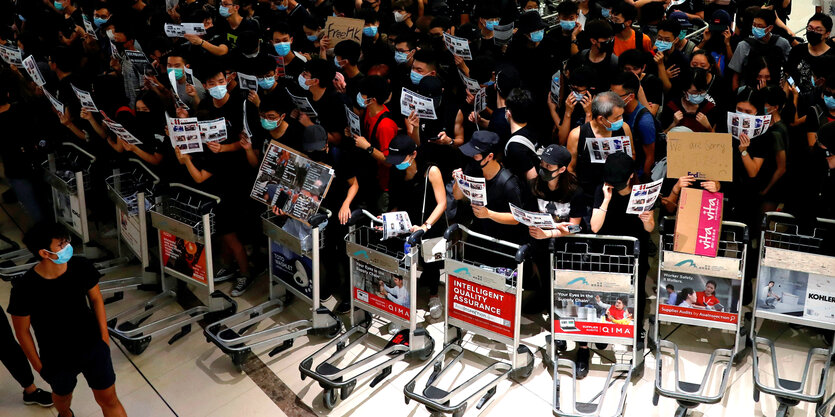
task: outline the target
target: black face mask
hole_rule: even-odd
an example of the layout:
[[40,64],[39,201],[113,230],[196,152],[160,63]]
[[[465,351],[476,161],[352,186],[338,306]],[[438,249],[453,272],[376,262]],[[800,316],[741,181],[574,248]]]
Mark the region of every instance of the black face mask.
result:
[[605,42],[603,42],[599,44],[599,49],[603,52],[612,52],[614,48],[614,39]]
[[816,32],[812,32],[808,31],[806,33],[806,37],[810,45],[815,46],[819,45],[823,40],[823,35]]
[[615,33],[619,33],[623,31],[626,27],[624,23],[616,23],[609,21],[611,22],[609,22],[613,29]]
[[538,174],[540,178],[544,181],[548,182],[558,177],[559,174],[556,172],[559,170],[550,171],[546,169],[543,167],[539,167],[538,170]]
[[328,152],[323,150],[317,150],[319,151],[314,151],[308,152],[308,157],[312,160],[316,162],[323,162],[327,160]]

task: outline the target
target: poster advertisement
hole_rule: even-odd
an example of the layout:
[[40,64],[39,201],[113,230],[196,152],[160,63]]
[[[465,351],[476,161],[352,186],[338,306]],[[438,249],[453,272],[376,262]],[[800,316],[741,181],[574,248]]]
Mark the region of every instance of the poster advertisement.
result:
[[629,214],[640,214],[644,212],[651,211],[660,193],[663,178],[646,184],[633,185],[626,213]]
[[727,122],[728,130],[735,139],[739,139],[740,135],[745,134],[751,139],[761,135],[767,130],[771,123],[771,115],[759,116],[749,115],[744,113],[728,112],[727,117]]
[[188,241],[164,231],[160,231],[160,243],[162,251],[162,262],[165,267],[189,277],[193,280],[206,285],[207,281],[205,252],[203,244]]
[[53,189],[53,198],[56,203],[57,219],[73,230],[77,235],[82,236],[84,235],[81,214],[80,202],[77,196],[63,193],[60,193]]
[[509,203],[510,211],[516,221],[530,227],[537,227],[543,230],[548,230],[555,229],[556,225],[550,213],[532,212],[524,210],[512,204]]
[[587,336],[616,337],[631,339],[635,336],[634,310],[635,302],[631,286],[632,275],[573,271],[557,271],[555,280],[554,301],[554,312],[557,317],[554,322],[554,333],[573,334]]
[[486,182],[485,178],[468,176],[463,173],[461,169],[453,170],[453,177],[456,181],[459,188],[464,195],[473,205],[480,206],[486,206]]
[[835,325],[835,276],[831,276],[835,270],[835,260],[831,257],[773,248],[766,248],[759,271],[756,299],[757,308],[766,312],[800,318],[815,323],[824,323],[830,326]]
[[271,271],[274,276],[282,281],[285,285],[294,289],[311,299],[313,296],[313,273],[312,260],[308,258],[295,253],[277,242],[272,241],[270,251],[271,251],[270,262]]
[[200,138],[203,143],[214,142],[224,142],[227,138],[227,127],[225,117],[207,121],[199,121],[198,124],[200,134]]
[[359,116],[355,113],[346,105],[345,106],[346,117],[349,122],[350,131],[353,136],[362,136],[361,129],[361,124]]
[[359,302],[392,314],[405,320],[409,320],[410,314],[410,295],[408,291],[410,285],[407,277],[391,273],[359,259],[354,259],[352,275],[354,282],[353,294],[355,302]]
[[320,205],[327,192],[334,175],[334,170],[329,166],[314,162],[293,150],[285,147],[277,141],[272,141],[268,146],[250,195],[254,199],[271,207],[276,206],[290,216],[305,222],[318,211]]
[[139,220],[138,216],[132,216],[125,212],[119,210],[120,220],[119,218],[120,230],[120,234],[123,240],[127,244],[136,255],[141,257],[143,253],[141,242],[141,237]]
[[734,324],[738,321],[738,309],[741,294],[740,260],[731,258],[712,258],[679,253],[665,250],[658,288],[659,313],[663,315],[688,318],[714,322]]
[[450,318],[456,319],[510,338],[514,338],[516,295],[495,289],[449,274],[447,287],[449,307],[448,312]]
[[465,60],[472,60],[472,56],[469,45],[469,41],[467,39],[453,36],[445,32],[443,34],[445,44],[447,49],[453,54],[460,57]]
[[592,163],[598,163],[603,164],[610,154],[622,151],[626,152],[629,156],[633,156],[631,143],[631,139],[627,136],[617,136],[619,137],[601,138],[586,138],[586,147],[589,153],[590,157]]
[[171,139],[172,146],[179,149],[181,153],[185,154],[197,152],[202,152],[203,148],[197,118],[167,118],[167,124],[169,135]]
[[404,234],[409,233],[412,227],[412,223],[407,212],[403,211],[396,212],[391,212],[382,214],[383,228],[383,239],[387,239]]
[[301,112],[305,114],[312,119],[318,118],[318,114],[312,106],[309,101],[307,97],[296,96],[289,92],[289,89],[284,88],[289,96],[293,102],[296,108]]
[[436,120],[437,118],[432,98],[425,97],[403,87],[401,91],[401,97],[400,102],[401,114],[407,117],[411,114],[412,111],[416,112],[417,116],[422,119]]

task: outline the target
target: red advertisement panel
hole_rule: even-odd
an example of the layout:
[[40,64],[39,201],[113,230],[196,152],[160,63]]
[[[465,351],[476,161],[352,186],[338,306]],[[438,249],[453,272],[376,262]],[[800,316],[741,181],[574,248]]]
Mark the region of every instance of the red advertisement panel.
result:
[[207,284],[206,263],[204,245],[182,239],[164,231],[160,231],[160,239],[162,250],[162,262],[166,267],[183,274],[192,279],[203,284]]
[[727,323],[736,323],[737,319],[737,314],[716,311],[704,310],[661,304],[663,305],[659,305],[659,312],[662,314],[704,320]]
[[556,333],[564,333],[569,334],[574,333],[593,336],[617,337],[632,338],[634,334],[634,326],[610,323],[592,322],[578,321],[570,320],[572,323],[564,323],[566,327],[561,326],[561,321],[565,322],[565,319],[561,320],[555,320],[554,327]]
[[384,299],[373,293],[367,292],[355,287],[355,292],[354,296],[356,300],[363,302],[378,309],[392,313],[405,320],[409,320],[409,315],[410,311],[408,307],[400,305],[386,299]]
[[352,273],[354,284],[353,296],[356,302],[364,303],[368,305],[393,314],[405,320],[410,320],[410,298],[408,277],[397,275],[365,262],[355,260]]
[[447,283],[449,304],[448,309],[449,317],[457,319],[510,338],[514,338],[514,327],[516,300],[515,294],[506,293],[459,278],[449,274]]

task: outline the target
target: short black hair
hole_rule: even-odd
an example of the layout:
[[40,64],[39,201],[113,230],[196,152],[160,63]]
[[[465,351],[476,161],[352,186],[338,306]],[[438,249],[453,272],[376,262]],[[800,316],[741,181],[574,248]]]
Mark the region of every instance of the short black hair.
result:
[[70,238],[70,234],[66,227],[58,223],[49,221],[45,221],[37,224],[24,234],[23,243],[34,256],[40,258],[39,251],[43,249],[49,250],[51,244],[53,239],[61,240]]
[[714,286],[715,289],[717,287],[717,283],[713,280],[708,280],[705,284],[705,286],[709,285],[709,284]]
[[628,94],[637,94],[640,88],[640,81],[637,76],[633,72],[618,72],[611,84],[612,86],[617,85],[622,86]]
[[288,34],[291,38],[294,37],[294,33],[292,29],[288,23],[284,21],[280,21],[275,23],[272,27],[269,32],[269,37],[270,37],[269,41],[271,41],[272,35],[277,32],[281,34]]
[[584,29],[590,39],[601,39],[610,38],[614,36],[614,31],[612,27],[608,21],[599,19],[597,19],[587,23]]
[[[363,20],[367,24],[375,23],[380,21],[379,13],[373,9],[368,7],[364,7],[356,11],[355,18]],[[308,26],[312,29],[315,27]]]
[[435,54],[433,51],[426,49],[420,49],[415,52],[413,60],[425,63],[434,70],[438,69],[437,68],[437,59]]
[[75,69],[79,59],[78,55],[67,47],[63,46],[56,47],[50,56],[50,61],[55,64],[58,69],[64,72],[71,72]]
[[647,62],[645,53],[641,50],[633,48],[623,52],[618,58],[618,63],[621,70],[625,65],[629,65],[633,67],[644,67]]
[[359,87],[360,93],[366,95],[368,99],[375,99],[378,104],[382,104],[387,100],[390,93],[391,93],[388,81],[385,77],[375,75],[373,76],[369,76],[363,79]]
[[354,0],[333,0],[332,7],[339,12],[344,14],[346,18],[347,17],[353,17],[353,13],[355,9],[355,4]]
[[707,77],[706,73],[702,71],[692,71],[690,77],[691,82],[684,87],[686,92],[691,86],[695,86],[699,91],[703,91],[707,90],[708,86]]
[[[754,14],[754,19],[761,19],[765,22],[767,26],[774,26],[776,19],[776,15],[774,10],[766,9],[761,9]],[[753,18],[752,21],[753,23]]]
[[483,3],[476,6],[475,11],[475,15],[479,18],[483,18],[487,20],[495,18],[500,18],[501,14],[500,10],[495,6],[488,2],[484,2],[488,4]]
[[534,110],[535,104],[531,93],[527,90],[519,88],[515,88],[510,93],[505,102],[507,110],[511,111],[511,116],[516,123],[527,123],[531,114]]
[[561,16],[565,16],[575,14],[577,14],[579,10],[577,4],[573,1],[562,1],[557,5],[556,12]]
[[361,52],[361,48],[360,44],[355,41],[351,40],[343,40],[336,44],[334,48],[334,55],[339,57],[342,59],[348,60],[351,65],[356,65],[360,57]]
[[786,103],[787,100],[785,92],[779,86],[769,85],[762,89],[764,95],[765,103],[773,106],[777,106],[779,110],[782,109]]
[[575,87],[586,87],[590,88],[594,86],[596,81],[596,76],[595,72],[586,66],[581,66],[574,69],[570,73],[568,79],[568,85]]
[[614,5],[611,11],[611,15],[621,15],[625,21],[633,21],[637,18],[638,12],[637,8],[632,4],[624,1],[620,1]]
[[736,103],[747,102],[754,106],[756,110],[757,114],[763,114],[764,110],[764,106],[765,102],[764,97],[760,90],[750,89],[752,88],[741,89],[736,98]]
[[659,23],[658,28],[658,32],[664,31],[671,33],[674,37],[678,37],[678,36],[681,31],[681,25],[677,20],[673,19],[667,19]]
[[833,22],[832,18],[828,15],[824,13],[815,13],[808,21],[809,23],[813,21],[819,21],[823,25],[827,32],[831,32],[833,26]]
[[319,58],[315,58],[305,63],[305,71],[310,72],[310,79],[318,79],[320,87],[325,88],[329,88],[332,84],[335,74],[335,70],[332,63]]
[[675,291],[675,287],[671,284],[667,284],[666,287],[667,290],[671,290]]
[[401,43],[407,43],[409,50],[415,49],[417,45],[417,39],[413,32],[409,32],[398,36],[394,42],[395,45]]

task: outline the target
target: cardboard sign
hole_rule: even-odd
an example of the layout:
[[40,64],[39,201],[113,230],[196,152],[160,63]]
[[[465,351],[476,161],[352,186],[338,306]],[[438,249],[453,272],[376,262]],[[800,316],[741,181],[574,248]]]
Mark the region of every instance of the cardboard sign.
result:
[[362,43],[362,33],[365,22],[361,19],[357,19],[341,17],[329,16],[327,19],[325,27],[325,34],[330,40],[331,47],[333,47],[341,41],[344,40],[352,40],[360,44]]
[[516,298],[515,294],[501,291],[466,280],[450,274],[447,287],[449,304],[448,311],[449,317],[465,322],[509,338],[514,338],[514,329]]
[[723,193],[711,193],[704,190],[693,188],[683,188],[680,195],[674,239],[674,251],[712,257],[716,257],[719,244],[723,209]]
[[667,178],[679,178],[690,174],[699,180],[732,181],[733,171],[733,147],[731,134],[682,132],[669,132],[667,140]]

